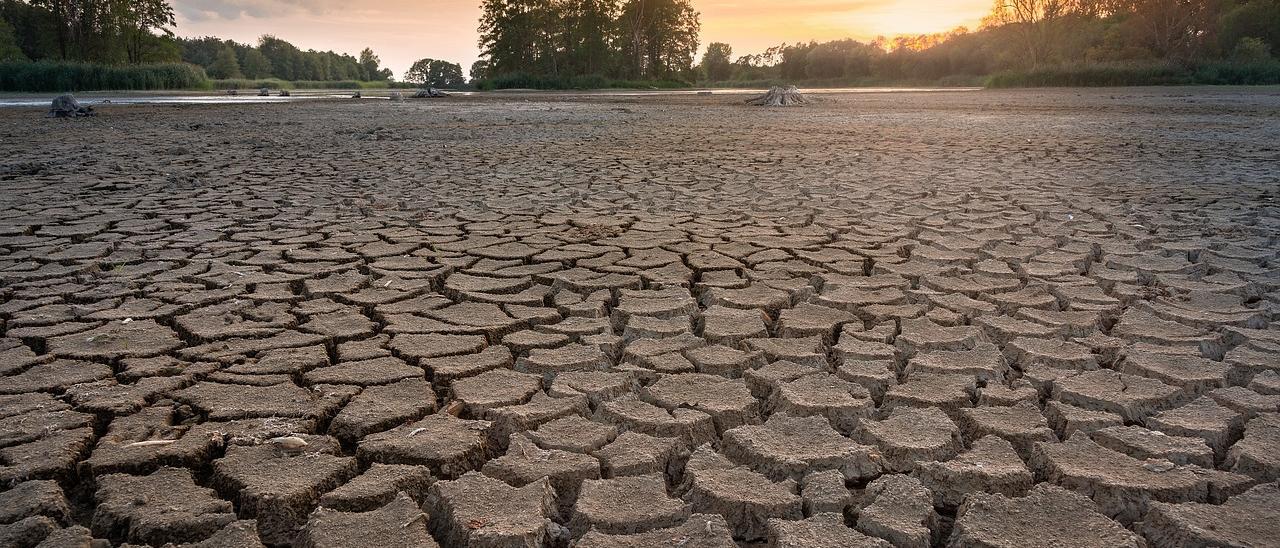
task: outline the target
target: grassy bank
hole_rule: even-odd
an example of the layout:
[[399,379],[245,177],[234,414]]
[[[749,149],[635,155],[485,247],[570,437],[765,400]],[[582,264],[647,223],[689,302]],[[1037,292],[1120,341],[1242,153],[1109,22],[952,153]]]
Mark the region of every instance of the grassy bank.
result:
[[355,81],[288,81],[276,79],[252,79],[212,80],[198,66],[182,63],[139,65],[110,65],[83,63],[42,61],[38,62],[0,62],[0,92],[54,92],[200,90],[251,89],[361,89],[412,88],[417,86],[403,83],[380,81],[371,82]]
[[484,91],[490,90],[513,89],[568,90],[613,89],[676,89],[692,87],[688,82],[661,80],[623,80],[613,79],[598,75],[562,77],[536,76],[521,74],[512,74],[478,81],[474,84],[476,89]]
[[217,90],[254,90],[265,88],[274,90],[339,89],[357,90],[362,89],[415,89],[421,86],[402,82],[345,80],[339,81],[289,81],[272,78],[273,79],[223,79],[211,80],[211,88]]
[[779,79],[740,80],[705,82],[698,82],[699,87],[738,89],[764,89],[776,86],[796,85],[802,88],[849,88],[882,87],[981,87],[985,77],[973,75],[954,75],[936,79],[899,79],[867,78],[809,79],[797,81],[788,81]]
[[202,69],[193,65],[179,63],[146,65],[118,66],[82,63],[44,62],[0,62],[0,91],[33,92],[65,92],[107,90],[151,90],[206,89],[210,82]]
[[1029,71],[999,73],[986,78],[985,86],[993,88],[1036,87],[1097,87],[1120,86],[1201,85],[1269,85],[1280,84],[1280,60],[1263,60],[1251,62],[1211,62],[1188,65],[1169,63],[1147,64],[1103,64],[1050,67]]

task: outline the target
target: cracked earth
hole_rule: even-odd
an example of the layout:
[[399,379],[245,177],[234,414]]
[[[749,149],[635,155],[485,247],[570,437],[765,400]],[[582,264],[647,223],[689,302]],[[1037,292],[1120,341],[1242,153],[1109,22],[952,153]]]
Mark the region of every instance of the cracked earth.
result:
[[750,109],[735,97],[496,95],[423,102],[331,101],[268,105],[105,107],[98,119],[48,120],[29,110],[0,110],[0,546],[176,546],[776,547],[1275,546],[1280,532],[1280,255],[1280,93],[1179,89],[838,95],[799,109]]

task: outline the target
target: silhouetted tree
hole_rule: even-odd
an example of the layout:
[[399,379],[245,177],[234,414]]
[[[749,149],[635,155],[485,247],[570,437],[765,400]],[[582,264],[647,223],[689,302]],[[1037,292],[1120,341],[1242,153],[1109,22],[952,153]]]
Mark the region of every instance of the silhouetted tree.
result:
[[436,87],[458,87],[466,84],[460,64],[426,58],[414,63],[404,75],[404,81],[411,83]]
[[728,44],[719,42],[714,42],[709,44],[703,57],[701,65],[705,76],[708,80],[715,81],[720,81],[727,80],[732,74],[733,67],[731,62],[732,50]]

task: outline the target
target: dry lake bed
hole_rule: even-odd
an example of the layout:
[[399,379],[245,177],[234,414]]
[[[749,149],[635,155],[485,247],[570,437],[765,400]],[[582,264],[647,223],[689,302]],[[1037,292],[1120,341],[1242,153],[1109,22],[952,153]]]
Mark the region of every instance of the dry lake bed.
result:
[[284,104],[104,105],[93,119],[46,119],[38,108],[0,111],[0,546],[178,546],[778,547],[1278,546],[1280,520],[1280,89],[1155,88],[819,95],[805,108],[745,107],[742,95],[488,94],[433,100],[317,100]]

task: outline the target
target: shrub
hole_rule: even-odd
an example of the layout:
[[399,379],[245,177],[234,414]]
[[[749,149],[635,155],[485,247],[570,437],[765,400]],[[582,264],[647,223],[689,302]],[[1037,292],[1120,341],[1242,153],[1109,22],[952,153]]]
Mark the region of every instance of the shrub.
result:
[[1249,63],[1255,63],[1264,62],[1272,59],[1270,46],[1266,42],[1259,38],[1251,37],[1245,37],[1240,39],[1233,51],[1232,59],[1238,62]]

